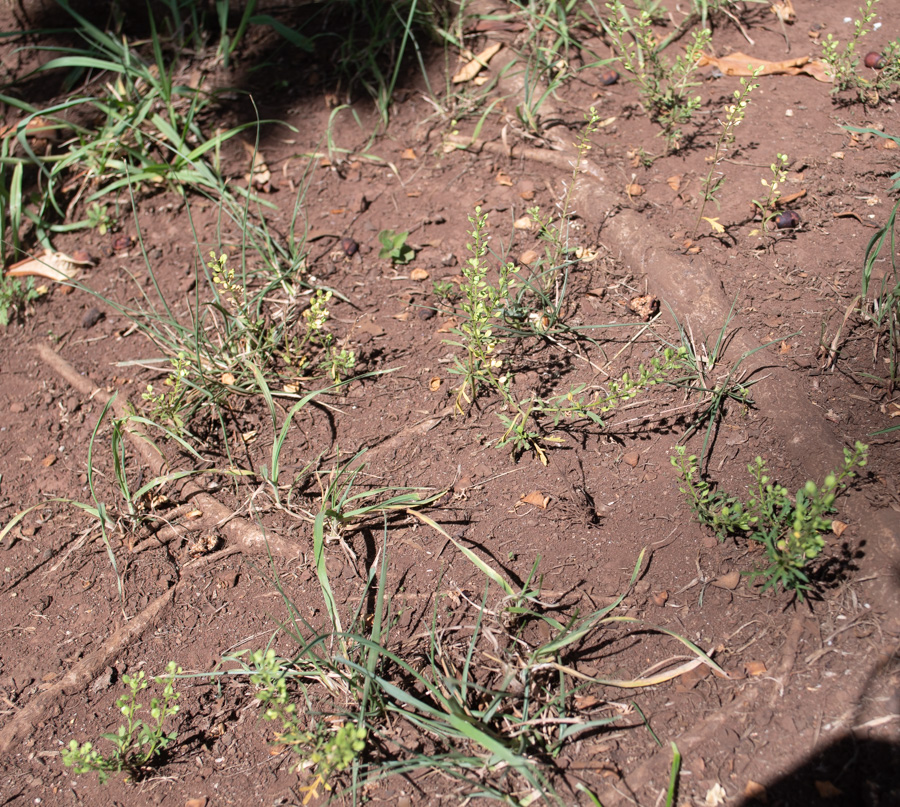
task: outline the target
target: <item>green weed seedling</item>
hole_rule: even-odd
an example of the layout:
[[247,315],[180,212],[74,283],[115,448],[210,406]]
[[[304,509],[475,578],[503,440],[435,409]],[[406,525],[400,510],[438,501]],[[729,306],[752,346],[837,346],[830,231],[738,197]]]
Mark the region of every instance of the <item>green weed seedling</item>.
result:
[[700,83],[696,78],[697,65],[701,55],[710,42],[711,33],[706,27],[693,32],[684,52],[672,64],[662,56],[663,48],[657,41],[650,12],[644,10],[633,17],[620,0],[605,4],[611,16],[602,24],[621,63],[638,89],[649,114],[662,128],[668,150],[677,150],[683,137],[682,127],[690,122],[701,104],[700,96],[691,95],[689,91]]
[[762,219],[762,232],[767,232],[770,224],[778,215],[776,208],[777,203],[781,196],[781,187],[786,180],[789,163],[787,155],[778,152],[775,161],[770,166],[772,176],[769,181],[765,178],[761,179],[761,183],[767,190],[767,196],[761,201],[754,199],[753,204],[758,211]]
[[39,287],[35,287],[33,277],[28,277],[23,281],[16,278],[10,278],[4,275],[0,277],[0,326],[6,327],[16,315],[21,315],[28,310],[28,306],[40,297],[42,292]]
[[378,234],[378,239],[382,246],[379,252],[379,259],[384,260],[389,260],[393,263],[403,265],[410,263],[415,258],[415,253],[411,246],[406,243],[410,232],[396,232],[392,230],[383,230]]
[[[751,79],[741,78],[742,89],[734,91],[734,103],[725,106],[725,119],[720,122],[721,130],[717,141],[710,168],[701,185],[702,203],[691,236],[693,238],[701,221],[706,220],[717,233],[724,232],[724,227],[718,223],[718,218],[704,218],[705,207],[709,201],[715,201],[718,208],[717,196],[725,182],[725,177],[718,168],[734,144],[735,140],[735,131],[745,118],[751,93],[760,86]],[[753,79],[760,75],[762,68],[754,70]]]
[[179,712],[178,700],[180,696],[174,689],[174,679],[183,672],[173,661],[167,665],[166,675],[152,679],[155,683],[164,687],[161,699],[152,698],[149,708],[149,722],[138,718],[137,714],[145,707],[137,700],[140,693],[147,689],[148,683],[142,670],[134,676],[122,675],[122,681],[129,689],[129,693],[119,698],[115,704],[125,717],[126,723],[115,732],[101,735],[114,746],[111,754],[104,755],[97,751],[90,741],[80,744],[74,738],[61,755],[65,765],[74,769],[77,774],[96,772],[101,783],[105,783],[111,773],[125,772],[131,780],[137,779],[144,773],[144,769],[177,738],[177,731],[165,733],[163,727],[166,720]]
[[503,373],[503,360],[496,354],[503,340],[498,331],[505,310],[510,307],[519,268],[507,262],[500,266],[496,282],[490,283],[487,279],[488,270],[487,257],[488,251],[487,216],[478,206],[469,219],[473,229],[469,232],[472,240],[466,245],[470,255],[462,267],[464,281],[461,285],[462,298],[460,304],[462,318],[459,326],[452,331],[459,339],[448,343],[464,348],[466,355],[463,361],[457,358],[450,372],[462,376],[463,382],[457,394],[457,407],[462,411],[462,402],[472,403],[476,398],[481,385],[501,389],[508,385],[508,379]]
[[869,68],[860,69],[862,42],[872,29],[872,25],[877,15],[876,10],[878,0],[866,0],[865,5],[857,9],[860,17],[855,20],[853,33],[844,46],[830,33],[822,43],[822,58],[827,64],[833,79],[832,94],[854,90],[862,103],[875,105],[884,97],[893,95],[900,84],[900,39],[892,41],[884,50],[873,74],[869,75]]
[[697,456],[687,456],[684,446],[677,446],[671,460],[681,480],[680,489],[687,498],[690,508],[701,523],[711,527],[719,539],[740,535],[763,544],[769,563],[768,568],[755,570],[749,576],[764,579],[762,590],[779,585],[785,590],[795,591],[800,601],[813,587],[805,570],[820,554],[826,545],[823,533],[831,528],[832,522],[828,515],[834,511],[834,501],[855,476],[855,470],[866,466],[868,447],[858,441],[853,449],[845,448],[841,469],[828,474],[820,486],[810,479],[792,498],[786,488],[773,482],[766,463],[759,457],[747,467],[753,482],[748,501],[716,490],[702,475]]

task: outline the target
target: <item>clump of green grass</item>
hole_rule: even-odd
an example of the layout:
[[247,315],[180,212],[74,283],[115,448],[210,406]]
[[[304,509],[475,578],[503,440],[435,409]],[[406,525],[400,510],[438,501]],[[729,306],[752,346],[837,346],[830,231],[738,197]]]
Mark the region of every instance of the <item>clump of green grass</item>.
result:
[[721,541],[730,536],[744,536],[763,545],[769,563],[768,567],[751,572],[751,578],[763,579],[762,590],[778,586],[795,593],[801,601],[813,588],[807,570],[825,548],[824,532],[831,528],[835,500],[856,475],[855,471],[866,466],[868,447],[858,441],[853,449],[845,448],[843,466],[826,476],[820,486],[810,479],[792,498],[786,488],[773,481],[766,463],[759,457],[747,467],[753,483],[748,500],[718,491],[702,476],[697,456],[687,456],[683,446],[677,446],[671,460],[681,480],[680,489],[687,499],[692,511],[700,522],[711,527]]
[[[383,545],[367,573],[367,588],[343,631],[323,563],[318,570],[330,623],[316,629],[275,579],[289,613],[284,636],[297,644],[294,656],[279,656],[272,648],[222,660],[233,667],[225,674],[247,676],[256,684],[265,717],[280,725],[272,741],[288,747],[297,755],[298,769],[307,770],[303,791],[312,794],[321,786],[352,791],[383,777],[437,771],[458,781],[466,795],[504,801],[565,803],[554,784],[564,773],[554,764],[564,748],[588,731],[601,730],[615,721],[615,716],[584,716],[573,705],[573,697],[591,686],[638,688],[662,683],[686,671],[686,667],[632,680],[586,677],[573,667],[583,647],[596,646],[602,635],[619,625],[669,634],[689,649],[697,664],[717,665],[689,640],[636,619],[613,614],[628,591],[606,607],[586,615],[562,616],[560,605],[548,604],[542,594],[537,560],[522,587],[514,587],[475,552],[457,541],[427,516],[417,511],[419,519],[437,530],[483,573],[486,587],[478,600],[459,590],[437,599],[422,646],[397,645],[390,632],[398,617],[386,586],[387,552]],[[550,638],[535,641],[533,628],[541,622],[549,629]],[[627,590],[635,584],[644,559],[641,552]]]

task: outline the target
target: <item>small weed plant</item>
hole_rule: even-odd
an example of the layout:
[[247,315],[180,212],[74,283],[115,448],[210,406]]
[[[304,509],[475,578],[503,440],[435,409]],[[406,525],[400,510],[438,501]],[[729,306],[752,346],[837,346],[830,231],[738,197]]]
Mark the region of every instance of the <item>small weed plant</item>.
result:
[[499,267],[497,279],[492,284],[487,278],[489,269],[487,261],[489,237],[487,231],[487,215],[477,206],[473,215],[469,215],[471,241],[466,245],[470,255],[462,267],[464,281],[461,285],[462,296],[460,306],[463,318],[459,326],[453,331],[460,341],[449,341],[465,350],[465,357],[457,360],[451,372],[464,378],[457,397],[457,404],[461,411],[461,402],[471,403],[477,396],[480,387],[485,386],[502,389],[508,388],[508,377],[503,371],[504,362],[497,352],[502,340],[498,332],[504,312],[512,305],[512,294],[516,284],[518,269],[514,264],[504,263]]
[[866,465],[868,447],[858,441],[853,449],[845,448],[843,465],[837,470],[828,474],[820,486],[810,479],[792,498],[786,488],[774,482],[764,460],[758,456],[747,468],[753,482],[748,501],[719,491],[702,476],[697,456],[687,456],[684,446],[677,446],[671,460],[681,480],[680,488],[699,521],[712,528],[720,541],[729,536],[745,536],[763,545],[769,564],[767,568],[754,570],[750,576],[764,580],[762,590],[780,585],[784,590],[794,591],[801,600],[813,587],[807,572],[809,565],[817,559],[825,546],[824,532],[831,528],[835,500],[855,476],[855,472]]
[[29,305],[40,297],[42,293],[40,287],[35,287],[34,280],[31,276],[21,280],[0,275],[0,326],[6,327],[15,316],[24,314],[28,309]]
[[[897,198],[885,222],[871,237],[865,252],[861,290],[863,316],[874,332],[873,361],[877,362],[881,353],[886,353],[884,360],[888,366],[888,376],[885,380],[879,376],[878,380],[886,386],[889,393],[893,392],[900,380],[900,271],[897,264],[896,224],[900,203],[900,198]],[[875,129],[846,126],[848,130],[859,133],[868,133],[893,142],[900,148],[900,136],[879,131]],[[885,272],[880,281],[872,276],[886,246],[891,269]],[[890,190],[896,194],[900,189],[900,171],[896,171],[890,178],[893,182]],[[900,426],[894,426],[884,431],[896,431]]]
[[[740,79],[742,89],[734,91],[734,102],[725,107],[725,119],[720,122],[721,130],[717,141],[710,168],[701,185],[702,202],[692,233],[692,239],[703,218],[708,201],[715,201],[718,208],[718,195],[725,183],[725,176],[718,168],[735,144],[735,132],[745,118],[751,95],[760,85],[754,81],[760,74],[762,67],[754,71],[753,77]],[[715,232],[724,232],[723,228],[717,219],[707,219]]]
[[771,179],[762,178],[761,183],[767,190],[766,196],[762,201],[753,199],[753,204],[762,219],[762,232],[768,231],[770,223],[777,217],[777,204],[782,195],[781,186],[785,183],[788,171],[789,160],[786,154],[778,153],[775,161],[770,165]]
[[274,648],[249,652],[250,683],[258,687],[256,697],[263,709],[263,719],[282,725],[274,736],[274,742],[293,751],[300,758],[295,768],[302,769],[312,768],[313,780],[302,789],[312,798],[320,785],[328,792],[333,788],[331,782],[335,774],[346,771],[359,760],[366,748],[366,729],[348,722],[330,723],[316,722],[312,730],[304,730],[294,697],[288,686],[293,676],[292,662],[276,655]]
[[859,17],[854,20],[853,33],[843,46],[832,34],[828,34],[822,45],[822,58],[827,64],[833,80],[832,93],[854,91],[861,102],[874,105],[884,98],[895,94],[900,81],[900,39],[889,42],[882,55],[874,77],[865,78],[860,66],[863,40],[873,28],[878,0],[866,0],[865,5],[858,9]]
[[701,55],[710,42],[711,32],[705,28],[693,31],[684,53],[678,56],[673,63],[664,58],[653,25],[653,15],[645,9],[632,17],[621,0],[605,4],[611,15],[603,24],[622,65],[638,88],[646,108],[652,119],[661,126],[668,150],[677,150],[684,136],[682,127],[689,124],[701,104],[701,97],[690,93],[691,89],[699,85],[696,75],[697,65]]
[[152,698],[147,712],[149,721],[136,717],[144,707],[137,699],[148,686],[143,670],[133,676],[123,675],[122,680],[130,692],[117,700],[116,705],[127,721],[115,732],[102,735],[114,747],[110,754],[102,755],[90,741],[80,744],[74,738],[62,753],[62,758],[65,765],[74,769],[76,774],[96,772],[101,783],[105,782],[112,773],[124,772],[133,780],[144,774],[144,769],[168,747],[177,737],[177,731],[165,733],[164,726],[167,719],[174,716],[179,711],[178,700],[180,696],[174,688],[175,678],[183,672],[173,661],[166,667],[166,675],[152,679],[154,683],[163,687],[162,698]]
[[410,232],[396,232],[392,230],[382,230],[377,237],[381,245],[379,252],[379,260],[389,260],[395,264],[405,265],[411,262],[415,256],[414,250],[406,243]]

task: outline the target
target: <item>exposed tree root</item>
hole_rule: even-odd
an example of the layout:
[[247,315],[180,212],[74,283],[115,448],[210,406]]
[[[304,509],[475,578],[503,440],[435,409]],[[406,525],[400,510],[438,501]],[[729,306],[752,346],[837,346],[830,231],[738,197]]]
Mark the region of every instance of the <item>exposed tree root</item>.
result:
[[[188,480],[183,487],[182,492],[185,502],[189,500],[203,512],[205,518],[247,553],[256,554],[270,553],[274,556],[292,560],[301,550],[296,544],[271,534],[267,534],[257,525],[238,517],[199,486],[196,482]],[[40,345],[36,350],[43,361],[74,388],[84,395],[106,403],[111,396],[91,382],[89,378],[79,374],[69,363],[47,345]],[[129,429],[128,434],[135,449],[152,475],[159,476],[165,474],[164,462],[150,442],[137,429]],[[124,397],[118,397],[111,403],[115,416],[126,419],[130,414]]]
[[34,731],[35,725],[46,717],[50,711],[57,707],[63,697],[83,690],[99,673],[103,668],[110,665],[130,644],[141,636],[166,610],[178,595],[193,579],[196,574],[226,556],[234,553],[235,549],[225,549],[220,552],[190,562],[181,569],[183,575],[177,584],[156,598],[142,611],[115,631],[98,650],[91,653],[72,667],[67,674],[52,686],[32,698],[0,732],[0,756],[8,755],[13,744]]

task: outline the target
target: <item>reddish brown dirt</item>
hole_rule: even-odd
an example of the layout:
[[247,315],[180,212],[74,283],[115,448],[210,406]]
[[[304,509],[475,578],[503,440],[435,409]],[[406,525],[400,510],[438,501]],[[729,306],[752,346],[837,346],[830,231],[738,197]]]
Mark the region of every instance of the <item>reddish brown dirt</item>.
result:
[[[586,70],[552,100],[563,121],[542,143],[505,129],[512,152],[443,148],[447,135],[472,133],[476,121],[436,113],[420,78],[410,74],[396,96],[388,132],[367,145],[376,118],[358,101],[362,129],[345,112],[335,134],[350,156],[329,166],[301,155],[321,151],[330,111],[322,96],[334,88],[251,86],[261,119],[279,118],[297,128],[262,126],[259,145],[272,172],[273,225],[286,231],[297,185],[315,168],[303,205],[311,236],[309,275],[348,298],[332,304],[334,331],[361,355],[360,371],[393,370],[353,384],[301,410],[289,437],[282,474],[290,479],[318,457],[323,471],[369,447],[366,485],[418,485],[447,493],[427,514],[515,583],[524,581],[539,558],[543,589],[561,599],[567,613],[594,611],[625,590],[642,547],[649,558],[620,612],[674,630],[712,652],[730,678],[696,673],[636,692],[596,687],[584,718],[620,714],[612,728],[568,745],[557,762],[568,803],[589,803],[573,785],[582,781],[608,803],[656,804],[668,782],[671,740],[684,754],[677,804],[709,804],[718,785],[726,804],[749,804],[763,791],[769,805],[900,804],[898,617],[900,502],[898,435],[868,436],[893,424],[897,398],[881,381],[887,368],[862,317],[850,315],[833,368],[823,356],[859,290],[864,245],[890,210],[889,177],[899,161],[879,137],[850,135],[842,124],[898,129],[892,102],[870,108],[836,99],[810,77],[765,77],[753,98],[714,215],[728,228],[720,239],[702,232],[685,248],[696,215],[699,186],[716,134],[716,112],[738,85],[736,79],[704,76],[702,126],[687,147],[644,168],[629,155],[663,149],[630,84],[600,87],[595,70]],[[227,552],[193,576],[187,568],[196,534],[160,542],[116,528],[109,536],[125,598],[94,520],[56,498],[89,502],[86,450],[103,404],[69,384],[37,351],[49,346],[90,382],[139,406],[145,386],[161,377],[145,365],[159,354],[126,321],[85,293],[56,287],[0,334],[2,520],[44,501],[9,534],[1,550],[0,732],[43,693],[69,682],[6,751],[0,780],[0,804],[243,804],[300,804],[305,776],[275,747],[245,678],[209,679],[224,655],[265,646],[286,614],[273,575],[306,620],[323,628],[326,616],[311,557],[311,525],[276,508],[261,483],[199,483],[220,505],[245,520],[222,535]],[[456,415],[447,316],[433,313],[432,281],[459,276],[473,206],[487,210],[495,249],[514,258],[540,243],[511,224],[533,204],[552,211],[572,173],[545,160],[515,156],[559,138],[572,139],[591,104],[610,122],[592,139],[595,176],[583,175],[575,193],[574,239],[598,256],[572,269],[564,318],[572,325],[635,324],[627,329],[590,332],[600,347],[560,346],[532,339],[519,353],[521,391],[603,383],[594,364],[616,376],[651,357],[659,342],[649,331],[629,345],[640,323],[626,303],[642,292],[665,298],[698,339],[713,339],[734,301],[732,362],[753,344],[775,343],[757,355],[756,407],[727,406],[707,466],[711,477],[733,492],[747,489],[746,464],[760,454],[790,490],[834,468],[840,447],[861,439],[871,446],[870,463],[858,484],[838,501],[838,517],[850,524],[826,549],[818,595],[801,604],[786,592],[720,588],[713,582],[731,570],[751,571],[761,557],[744,543],[718,543],[695,521],[678,489],[669,458],[687,423],[642,424],[639,418],[685,404],[681,393],[656,391],[642,407],[614,412],[605,427],[563,429],[546,465],[492,446],[502,432],[491,397]],[[144,781],[73,776],[60,760],[60,747],[116,729],[123,672],[161,673],[170,659],[198,677],[183,680],[177,742]],[[396,646],[415,646],[431,622],[435,594],[461,591],[477,603],[485,579],[450,543],[410,516],[388,524],[388,588],[402,617],[391,634]],[[119,233],[141,237],[154,272],[172,296],[190,291],[199,254],[216,246],[216,208],[203,200],[190,201],[200,249],[177,197],[157,192],[137,199],[136,223],[122,197]],[[634,676],[684,648],[665,636],[614,631],[579,656],[582,673],[615,678]],[[85,249],[99,260],[81,279],[104,296],[126,301],[149,277],[139,250],[112,252],[109,239],[88,230],[55,239],[62,251]],[[754,237],[751,208],[777,151],[791,157],[787,193],[803,190],[797,230]],[[358,562],[329,545],[328,572],[342,611],[354,609],[383,537],[378,522],[348,536]],[[259,430],[233,460],[254,472],[269,462],[273,436],[262,399],[234,397],[225,418],[232,436]],[[419,775],[366,788],[373,802],[454,804],[465,798],[457,782]],[[807,53],[813,24],[844,33],[847,6],[796,2],[798,22],[787,30],[794,56]],[[777,23],[752,6],[746,23],[761,57],[784,58],[785,43]],[[384,229],[409,230],[417,259],[407,268],[378,259],[377,233]],[[98,497],[115,514],[123,504],[112,482],[108,429],[102,429],[94,457]],[[113,654],[102,655],[107,639],[173,587],[153,622]],[[507,98],[487,117],[478,142],[498,144],[516,101]],[[734,27],[723,23],[714,33],[717,52],[751,49]],[[281,542],[273,560],[238,537],[252,527]],[[226,154],[229,176],[241,183],[247,154],[237,144]],[[884,0],[872,48],[897,35]],[[310,478],[294,492],[299,508],[315,510],[318,486]],[[445,619],[470,624],[474,614],[458,597]],[[98,658],[104,661],[86,683],[65,676]],[[678,340],[666,309],[652,332]],[[550,497],[546,510],[519,501],[533,490]],[[361,245],[352,258],[335,251],[343,235]],[[175,506],[190,500],[183,484],[164,491]],[[251,43],[231,79],[259,58]],[[247,119],[242,110],[221,114],[225,125]],[[210,465],[224,467],[225,457],[209,448]],[[444,86],[436,57],[431,86]],[[294,649],[282,635],[276,645],[288,657]],[[427,271],[428,280],[411,280],[412,267]],[[169,450],[176,468],[188,461]]]

